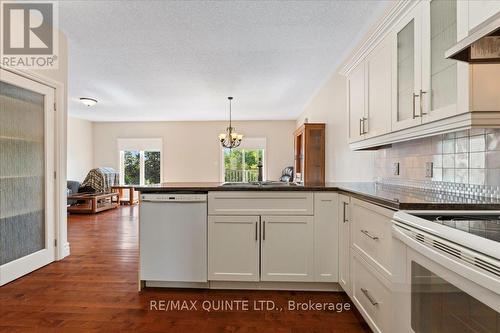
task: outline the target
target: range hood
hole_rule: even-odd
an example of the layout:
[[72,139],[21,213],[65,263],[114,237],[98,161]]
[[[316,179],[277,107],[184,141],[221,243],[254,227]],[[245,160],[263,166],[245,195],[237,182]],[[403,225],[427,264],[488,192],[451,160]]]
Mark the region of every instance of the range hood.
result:
[[468,36],[460,41],[455,45],[445,52],[445,57],[448,58],[471,63],[500,63],[500,11],[472,30],[470,32]]

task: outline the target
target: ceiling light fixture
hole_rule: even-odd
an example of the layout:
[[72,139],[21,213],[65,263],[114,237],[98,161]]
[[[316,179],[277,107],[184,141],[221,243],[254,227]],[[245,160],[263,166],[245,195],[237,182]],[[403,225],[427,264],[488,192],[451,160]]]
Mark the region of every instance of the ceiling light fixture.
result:
[[228,97],[229,103],[229,127],[226,128],[226,133],[223,133],[219,134],[219,139],[221,143],[221,144],[224,148],[228,148],[230,149],[238,147],[241,143],[243,137],[244,136],[235,132],[235,128],[232,127],[232,108],[231,108],[233,97]]
[[91,107],[95,105],[98,101],[96,99],[84,97],[81,97],[80,100],[82,103],[88,107]]

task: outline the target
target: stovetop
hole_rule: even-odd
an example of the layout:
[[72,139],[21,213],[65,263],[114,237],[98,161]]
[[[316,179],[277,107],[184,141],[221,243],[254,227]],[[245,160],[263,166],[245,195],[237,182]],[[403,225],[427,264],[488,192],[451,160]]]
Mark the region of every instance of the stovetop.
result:
[[493,241],[500,242],[500,215],[436,215],[414,214],[414,215],[434,223],[440,224],[449,227],[485,238]]

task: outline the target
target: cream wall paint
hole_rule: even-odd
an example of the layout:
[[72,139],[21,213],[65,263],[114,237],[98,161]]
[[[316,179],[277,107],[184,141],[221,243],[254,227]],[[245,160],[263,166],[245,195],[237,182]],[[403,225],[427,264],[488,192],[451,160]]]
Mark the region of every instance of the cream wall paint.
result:
[[[163,181],[176,182],[194,182],[198,181],[213,182],[220,182],[221,150],[217,137],[227,126],[227,122],[215,121],[202,121],[198,122],[93,122],[93,139],[94,167],[107,166],[119,169],[119,156],[117,145],[117,138],[163,138],[163,166]],[[296,121],[240,121],[233,124],[237,131],[248,137],[265,137],[267,141],[267,179],[274,180],[279,178],[282,169],[293,164],[293,132],[296,125]]]
[[93,136],[92,131],[93,125],[90,121],[73,117],[68,117],[67,138],[67,179],[72,180],[83,181],[89,171],[93,166]]
[[374,166],[374,152],[354,152],[349,149],[348,136],[348,127],[349,129],[347,106],[346,78],[338,74],[333,74],[331,78],[324,84],[306,107],[304,111],[297,120],[297,126],[301,125],[307,117],[309,122],[326,122],[326,181],[373,181],[375,177]]

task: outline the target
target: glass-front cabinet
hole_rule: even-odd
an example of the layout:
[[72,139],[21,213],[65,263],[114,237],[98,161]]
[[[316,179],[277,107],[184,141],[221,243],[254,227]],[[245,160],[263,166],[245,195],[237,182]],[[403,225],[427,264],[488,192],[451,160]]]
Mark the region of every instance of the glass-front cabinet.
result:
[[420,114],[420,108],[419,91],[421,84],[421,51],[421,17],[422,5],[417,5],[402,19],[398,23],[394,28],[393,45],[393,106],[393,118],[392,130],[394,131],[418,125],[421,123]]
[[419,3],[395,26],[393,40],[393,80],[394,84],[393,93],[393,131],[411,127],[452,116],[467,111],[464,103],[458,103],[458,97],[457,76],[466,75],[466,65],[461,66],[457,61],[444,58],[444,53],[458,41],[457,1],[424,0]]

